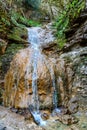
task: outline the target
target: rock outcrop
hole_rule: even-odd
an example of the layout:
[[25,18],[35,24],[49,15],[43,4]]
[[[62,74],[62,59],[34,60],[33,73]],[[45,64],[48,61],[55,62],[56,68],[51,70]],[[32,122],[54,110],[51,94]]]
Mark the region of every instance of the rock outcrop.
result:
[[[67,76],[68,81],[70,79],[69,83],[67,84],[71,87],[68,88],[71,88],[71,94],[70,98],[75,96],[78,97],[78,104],[80,109],[84,109],[83,108],[86,110],[87,108],[86,103],[87,105],[87,99],[86,101],[87,95],[87,81],[86,83],[87,79],[87,66],[86,68],[87,60],[87,8],[85,8],[85,9],[81,14],[79,18],[75,20],[73,25],[71,29],[66,33],[67,39],[68,37],[68,42],[65,46],[63,52],[63,54],[59,57],[62,57],[65,61],[66,67],[67,73],[66,71],[68,78]],[[69,109],[71,109],[70,106]],[[73,104],[72,106],[74,107]]]
[[[17,108],[24,108],[28,107],[29,101],[32,105],[33,104],[32,99],[32,91],[33,93],[32,86],[32,77],[33,69],[31,58],[33,54],[34,53],[32,49],[28,48],[23,50],[22,50],[18,53],[15,56],[12,62],[9,70],[7,73],[5,80],[5,84],[4,101],[4,105],[9,106],[13,106]],[[54,90],[53,89],[52,90],[53,86],[52,82],[56,82],[60,87],[57,86],[57,92],[59,88],[62,94],[60,94],[63,101],[64,97],[63,92],[64,89],[63,86],[62,81],[60,82],[59,80],[61,80],[61,74],[62,76],[64,72],[64,63],[65,62],[61,61],[62,64],[54,58],[48,58],[47,56],[43,57],[44,56],[40,57],[39,58],[37,65],[37,80],[38,92],[40,104],[41,109],[42,108],[47,108],[52,107],[52,100],[53,95],[52,94]],[[56,79],[55,77],[51,77],[55,75],[56,75]],[[58,81],[55,80],[58,78]],[[60,77],[57,76],[59,76],[60,74]],[[59,68],[61,69],[58,69]],[[52,79],[53,78],[55,79]]]

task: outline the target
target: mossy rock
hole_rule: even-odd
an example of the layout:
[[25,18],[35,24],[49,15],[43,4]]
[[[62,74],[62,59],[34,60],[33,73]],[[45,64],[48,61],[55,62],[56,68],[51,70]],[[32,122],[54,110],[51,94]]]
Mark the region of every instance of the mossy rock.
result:
[[28,33],[26,28],[24,28],[14,27],[7,36],[9,40],[15,41],[17,43],[21,43],[19,44],[23,43],[24,45],[28,44],[27,37],[28,39]]
[[7,46],[7,42],[1,39],[0,40],[0,55],[4,54],[5,52],[5,50]]
[[[2,94],[3,96],[4,86],[4,79],[5,75],[7,72],[10,66],[10,62],[11,62],[15,54],[20,50],[24,48],[24,46],[25,45],[21,44],[12,43],[7,45],[9,46],[7,47],[4,54],[2,55],[0,55],[0,103],[1,105],[3,101]],[[4,47],[5,44],[6,46],[6,42],[4,40],[0,39],[0,49]],[[1,49],[0,52],[1,54]]]
[[24,48],[24,44],[20,44],[13,43],[9,44],[8,45],[8,46],[4,54],[0,56],[0,80],[3,79],[4,79],[4,77],[8,70],[10,66],[10,62],[11,62],[15,54],[20,50]]

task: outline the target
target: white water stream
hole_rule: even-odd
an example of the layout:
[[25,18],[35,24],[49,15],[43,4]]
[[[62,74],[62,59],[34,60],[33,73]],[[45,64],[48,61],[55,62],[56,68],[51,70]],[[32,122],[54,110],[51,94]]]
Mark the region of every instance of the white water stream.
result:
[[[32,74],[32,82],[33,98],[33,111],[31,111],[32,114],[36,122],[40,125],[45,125],[46,123],[46,121],[43,121],[41,117],[41,115],[39,109],[39,103],[38,88],[37,81],[38,77],[37,68],[38,62],[41,57],[42,61],[44,61],[46,65],[49,70],[50,73],[53,86],[52,86],[54,91],[53,94],[53,105],[54,109],[57,109],[57,102],[58,104],[57,96],[56,85],[55,80],[55,76],[53,68],[49,68],[51,67],[47,65],[49,65],[46,60],[44,56],[41,52],[41,51],[43,47],[43,46],[47,46],[45,45],[51,42],[50,41],[54,40],[53,35],[50,33],[45,34],[46,32],[45,30],[39,27],[31,27],[33,28],[28,28],[28,41],[31,45],[32,51],[33,49],[33,54],[31,60],[33,69]],[[28,71],[26,72],[29,72],[29,67],[28,69],[27,67]],[[29,105],[31,105],[30,103]]]

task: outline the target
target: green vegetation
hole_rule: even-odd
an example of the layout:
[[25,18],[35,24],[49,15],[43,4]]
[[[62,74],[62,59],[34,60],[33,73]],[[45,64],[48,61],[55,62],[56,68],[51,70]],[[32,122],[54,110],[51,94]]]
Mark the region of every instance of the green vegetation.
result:
[[26,27],[36,26],[40,26],[40,23],[36,21],[29,19],[28,19],[20,13],[12,11],[11,14],[11,19],[13,24],[19,27],[23,27],[21,28],[28,26]]
[[11,32],[8,32],[13,29],[15,27],[23,28],[27,26],[28,27],[34,26],[38,26],[41,24],[36,21],[31,20],[26,18],[23,13],[22,9],[17,8],[16,10],[15,8],[15,4],[12,4],[15,2],[11,0],[11,1],[6,0],[5,2],[2,0],[0,2],[0,38],[4,39],[5,37],[7,40],[7,37],[8,39],[7,34]]
[[85,6],[85,0],[71,0],[73,1],[69,2],[68,3],[59,16],[54,24],[53,25],[55,29],[56,27],[57,33],[56,34],[58,42],[59,47],[62,48],[66,42],[65,31],[71,27],[69,26],[71,26],[74,19],[78,17],[82,9],[83,10]]
[[27,44],[27,40],[26,40],[28,36],[27,29],[26,28],[14,27],[9,31],[9,33],[7,35],[8,39],[16,42],[16,43]]
[[34,26],[38,26],[42,25],[38,22],[30,19],[28,19],[25,17],[20,16],[18,20],[18,22],[29,27],[30,25],[30,27]]
[[[22,28],[22,29],[26,27],[36,26],[40,26],[40,23],[36,21],[30,20],[32,19],[27,19],[26,16],[25,16],[21,5],[23,1],[27,6],[35,9],[39,9],[40,3],[41,5],[41,0],[23,0],[25,1],[19,0],[1,0],[0,3],[0,38],[5,39],[9,39],[9,34],[11,33],[13,34],[14,27]],[[66,42],[66,38],[65,33],[67,29],[69,29],[72,24],[74,19],[78,17],[82,9],[84,8],[85,4],[85,0],[66,0],[66,2],[63,0],[47,0],[46,3],[48,2],[50,6],[56,6],[58,9],[60,15],[59,15],[54,24],[54,29],[55,27],[57,31],[56,34],[57,38],[59,47],[62,48]],[[10,31],[11,30],[13,31]]]
[[10,44],[6,50],[5,55],[4,53],[1,57],[0,55],[0,61],[4,60],[2,61],[6,60],[7,57],[10,61],[10,56],[11,58],[15,55],[13,54],[16,54],[19,50],[24,48],[24,45],[23,44],[19,44],[13,43],[11,44]]
[[16,54],[19,50],[24,48],[24,45],[23,44],[19,44],[13,43],[7,48],[6,52],[2,57],[6,55],[12,54],[10,55],[12,55]]

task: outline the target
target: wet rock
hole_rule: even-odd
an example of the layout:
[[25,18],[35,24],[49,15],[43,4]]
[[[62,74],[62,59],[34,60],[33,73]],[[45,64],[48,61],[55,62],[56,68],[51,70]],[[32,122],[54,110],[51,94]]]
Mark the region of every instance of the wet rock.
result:
[[50,115],[49,111],[42,111],[42,112],[41,116],[43,120],[45,120],[49,119]]
[[42,119],[47,120],[49,117],[49,115],[45,113],[42,115]]
[[[50,24],[45,25],[42,27],[34,27],[28,28],[29,32],[28,32],[31,36],[30,32],[31,32],[33,28],[33,33],[34,35],[36,31],[38,35],[37,36],[39,40],[39,44],[38,42],[39,46],[39,49],[40,47],[43,51],[43,49],[47,49],[52,47],[56,45],[57,43],[53,34],[53,31],[51,27],[52,27],[52,23],[48,23]],[[49,38],[48,39],[48,37],[49,37]]]

